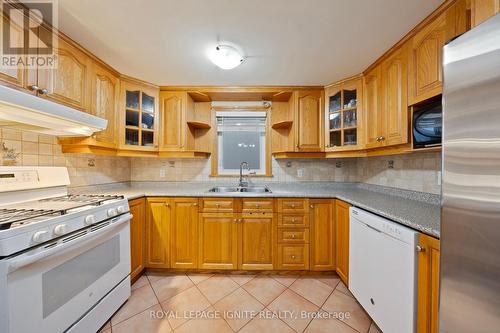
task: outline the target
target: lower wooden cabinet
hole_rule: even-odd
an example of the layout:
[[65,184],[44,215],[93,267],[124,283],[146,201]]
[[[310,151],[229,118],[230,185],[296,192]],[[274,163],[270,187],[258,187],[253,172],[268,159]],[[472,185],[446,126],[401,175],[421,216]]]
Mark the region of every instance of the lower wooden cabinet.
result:
[[198,227],[199,236],[198,269],[222,269],[233,270],[237,269],[238,263],[238,231],[237,218],[231,213],[201,213],[199,216],[199,229]]
[[145,266],[149,268],[170,268],[170,258],[169,247],[170,235],[171,213],[171,206],[170,199],[162,198],[147,198],[146,231],[145,262]]
[[311,234],[310,253],[310,270],[319,271],[331,271],[335,270],[335,219],[334,212],[335,208],[334,203],[335,201],[331,199],[310,199],[310,230]]
[[170,260],[171,268],[179,268],[190,269],[197,268],[198,260],[198,198],[173,198],[170,203],[171,207],[170,250]]
[[422,234],[419,235],[418,260],[418,287],[417,326],[417,333],[438,333],[438,328],[439,291],[440,250],[440,242],[438,239]]
[[336,222],[335,227],[335,247],[336,265],[336,269],[337,273],[343,282],[348,286],[349,262],[349,211],[350,205],[340,200],[335,200],[335,218]]
[[245,270],[271,270],[274,268],[273,261],[273,247],[276,241],[276,219],[273,213],[243,214],[238,220],[239,234],[238,245],[239,260],[238,261],[238,269]]
[[277,255],[277,263],[278,269],[287,270],[309,270],[309,244],[278,244]]
[[144,198],[129,201],[130,212],[134,216],[130,222],[130,234],[131,264],[131,269],[130,278],[133,280],[140,275],[144,268],[145,222],[145,200]]

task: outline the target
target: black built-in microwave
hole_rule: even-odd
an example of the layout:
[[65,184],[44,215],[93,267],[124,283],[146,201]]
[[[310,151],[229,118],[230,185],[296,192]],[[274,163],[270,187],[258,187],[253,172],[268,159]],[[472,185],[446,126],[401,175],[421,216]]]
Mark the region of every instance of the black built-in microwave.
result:
[[425,105],[417,107],[413,110],[413,148],[422,148],[440,146],[442,141],[442,107],[441,98]]

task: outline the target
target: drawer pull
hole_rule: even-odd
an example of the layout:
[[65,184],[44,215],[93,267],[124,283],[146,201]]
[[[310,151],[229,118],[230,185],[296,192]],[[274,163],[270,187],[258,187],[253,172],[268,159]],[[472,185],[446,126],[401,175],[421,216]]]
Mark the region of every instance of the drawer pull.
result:
[[297,206],[295,204],[291,204],[291,208],[295,208]]
[[215,205],[217,209],[220,208],[220,204],[216,203],[218,204]]
[[169,203],[165,203],[164,206],[166,207],[170,207],[170,204]]
[[296,218],[292,218],[292,223],[296,223],[297,221],[297,219]]
[[294,258],[297,256],[293,255],[291,257],[292,259],[296,259]]
[[295,233],[294,235],[293,233],[291,236],[292,239],[295,239],[296,237]]

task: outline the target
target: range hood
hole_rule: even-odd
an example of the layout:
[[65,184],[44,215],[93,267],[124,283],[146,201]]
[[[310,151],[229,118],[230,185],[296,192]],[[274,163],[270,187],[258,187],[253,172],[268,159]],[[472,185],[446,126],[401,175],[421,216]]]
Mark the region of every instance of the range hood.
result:
[[0,85],[0,128],[11,128],[31,131],[58,136],[69,136],[73,137],[84,136],[90,136],[94,133],[106,129],[107,124],[107,120],[80,111],[24,92]]

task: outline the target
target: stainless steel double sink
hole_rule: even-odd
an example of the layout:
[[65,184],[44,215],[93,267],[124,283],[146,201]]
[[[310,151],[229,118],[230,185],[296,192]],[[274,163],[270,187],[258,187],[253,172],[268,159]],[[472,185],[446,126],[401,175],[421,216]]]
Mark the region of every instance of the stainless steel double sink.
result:
[[268,187],[264,186],[257,186],[239,187],[221,186],[217,186],[212,188],[207,192],[229,193],[271,193],[271,191]]

